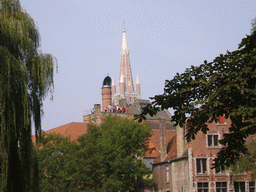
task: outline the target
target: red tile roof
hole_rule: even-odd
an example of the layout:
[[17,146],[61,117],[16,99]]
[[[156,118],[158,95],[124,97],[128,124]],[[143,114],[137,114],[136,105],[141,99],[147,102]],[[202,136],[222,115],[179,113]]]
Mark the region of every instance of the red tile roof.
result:
[[[53,133],[60,134],[66,137],[70,136],[71,141],[75,140],[80,136],[86,133],[87,131],[87,123],[79,122],[73,122],[66,124],[52,129],[44,132],[47,134]],[[35,142],[35,135],[32,136],[32,141]]]
[[[177,158],[177,139],[176,134],[172,137],[171,141],[170,139],[167,145],[167,155],[163,161],[163,162],[166,161],[171,160]],[[156,158],[154,162],[154,163],[158,163],[161,162],[160,155],[160,153]]]
[[[81,122],[72,122],[67,124],[66,124],[52,129],[45,132],[47,134],[53,133],[60,134],[67,137],[70,136],[70,138],[72,141],[77,139],[80,136],[86,133],[87,131],[87,123]],[[160,147],[160,131],[158,127],[158,130],[155,126],[158,126],[159,122],[152,122],[148,123],[152,126],[154,124],[156,125],[154,126],[152,128],[152,136],[149,140],[149,148],[154,148],[156,149],[151,152],[149,151],[146,152],[145,157],[157,157],[161,154],[159,153]],[[168,122],[166,122],[167,126],[166,133],[166,138],[167,146],[169,146],[168,143],[176,134],[176,129],[174,129],[172,128],[172,124]],[[35,135],[32,136],[32,141],[35,142]],[[171,126],[169,129],[168,126]]]
[[[153,128],[152,133],[153,131],[152,136],[149,140],[149,148],[153,148],[154,146],[155,150],[150,154],[147,150],[145,157],[156,157],[160,155],[159,151],[160,149],[160,130],[158,129],[154,129]],[[169,141],[175,136],[176,132],[176,131],[177,130],[173,129],[168,130],[167,128],[166,133],[166,139],[167,145]]]
[[167,149],[167,156],[164,160],[164,161],[171,160],[177,158],[177,135],[176,135],[168,142]]

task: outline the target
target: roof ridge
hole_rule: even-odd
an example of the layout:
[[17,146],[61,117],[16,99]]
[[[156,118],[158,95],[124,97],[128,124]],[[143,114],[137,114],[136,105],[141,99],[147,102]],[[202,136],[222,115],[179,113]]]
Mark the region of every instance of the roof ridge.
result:
[[171,119],[172,119],[172,116],[168,109],[165,109],[165,110]]
[[72,123],[73,122],[68,122],[70,123],[67,123],[63,125],[58,126],[54,128],[44,131],[45,132],[57,129],[58,128],[59,128]]
[[63,134],[63,137],[64,135],[69,129],[74,122],[71,122],[70,125]]

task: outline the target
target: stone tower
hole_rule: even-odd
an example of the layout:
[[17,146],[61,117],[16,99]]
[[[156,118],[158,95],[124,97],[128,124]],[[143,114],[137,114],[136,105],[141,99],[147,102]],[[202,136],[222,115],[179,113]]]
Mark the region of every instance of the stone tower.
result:
[[136,92],[135,93],[134,87],[131,69],[129,54],[129,50],[127,46],[126,31],[124,28],[123,33],[121,53],[120,69],[119,74],[118,85],[118,89],[117,93],[114,89],[116,89],[114,81],[112,84],[112,89],[115,93],[113,93],[112,101],[112,105],[118,105],[122,99],[123,102],[125,100],[126,105],[130,105],[134,104],[134,100],[136,99],[140,99],[140,86],[138,74],[137,75],[136,88]]
[[110,112],[109,111],[109,107],[107,106],[110,106],[112,101],[111,102],[112,98],[111,83],[111,79],[108,75],[104,80],[103,82],[102,91],[102,111]]

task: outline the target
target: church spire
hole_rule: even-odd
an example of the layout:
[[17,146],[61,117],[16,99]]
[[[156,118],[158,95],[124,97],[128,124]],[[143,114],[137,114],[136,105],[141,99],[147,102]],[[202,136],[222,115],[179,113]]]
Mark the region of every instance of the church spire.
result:
[[[124,84],[124,92],[134,92],[134,89],[132,76],[130,63],[129,54],[129,50],[127,46],[126,31],[124,28],[123,33],[122,43],[121,54],[120,70],[119,75],[119,84],[122,80]],[[120,87],[120,85],[118,85],[118,90],[119,94],[121,92]],[[122,77],[123,79],[120,78]]]
[[124,28],[123,33],[122,46],[122,50],[124,51],[128,50],[127,43],[126,35],[126,31]]
[[[127,105],[134,104],[135,99],[140,99],[140,87],[137,92],[135,92],[134,87],[131,69],[129,54],[129,50],[127,44],[126,31],[124,28],[123,32],[122,43],[121,52],[120,50],[121,55],[120,68],[119,72],[118,87],[116,94],[114,94],[113,103],[114,104],[118,104],[121,99],[123,104],[123,100],[125,100]],[[139,94],[137,93],[139,90]]]

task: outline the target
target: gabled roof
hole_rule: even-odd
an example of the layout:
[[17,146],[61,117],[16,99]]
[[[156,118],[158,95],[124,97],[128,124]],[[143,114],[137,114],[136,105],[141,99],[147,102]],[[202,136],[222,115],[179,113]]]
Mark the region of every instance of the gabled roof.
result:
[[[159,121],[145,121],[148,123],[152,130],[156,129],[159,130]],[[173,126],[175,125],[171,122],[166,122],[166,130],[172,130],[176,131],[176,127]]]
[[[170,139],[167,145],[167,155],[163,161],[163,162],[166,161],[177,158],[177,138],[176,134],[172,137],[171,141]],[[157,163],[161,162],[160,155],[160,153],[156,158],[154,162],[154,164]]]
[[167,110],[161,110],[163,111],[158,111],[157,114],[152,117],[148,114],[146,116],[147,120],[158,120],[160,118],[165,118],[167,122],[168,121],[171,121],[171,115],[169,111]]
[[154,164],[163,163],[167,163],[168,161],[177,160],[181,158],[186,158],[188,155],[188,150],[185,151],[183,155],[179,158],[177,158],[177,134],[175,134],[171,140],[170,139],[167,145],[167,154],[163,161],[161,161],[160,156],[160,154],[157,156],[153,163]]
[[[158,111],[157,114],[152,117],[148,114],[144,117],[146,117],[146,121],[151,120],[159,120],[159,118],[165,118],[167,122],[168,121],[171,121],[171,115],[169,111],[167,110],[161,110],[163,111]],[[132,105],[126,108],[127,110],[128,108],[127,113],[131,113],[133,115],[137,114],[138,116],[141,112],[140,109],[134,105]]]
[[[52,129],[44,132],[47,134],[53,133],[60,134],[63,136],[68,137],[70,136],[71,141],[75,140],[80,136],[86,133],[87,132],[88,124],[83,122],[72,122],[67,124],[66,124]],[[148,151],[146,152],[145,157],[151,158],[155,158],[159,156],[161,154],[159,153],[160,147],[160,137],[159,122],[157,121],[149,121],[148,123],[151,128],[153,133],[152,134],[151,138],[149,140],[149,148],[156,148],[152,152]],[[166,122],[166,140],[167,142],[171,140],[175,135],[176,133],[176,129],[171,122]],[[32,141],[35,142],[35,135],[32,136]]]
[[[159,128],[158,130],[153,128],[152,133],[153,131],[152,136],[149,140],[149,148],[153,148],[154,146],[155,150],[151,152],[153,153],[149,153],[149,152],[148,150],[145,155],[146,159],[148,157],[158,157],[160,154],[159,149],[160,151],[160,132]],[[171,140],[175,135],[176,134],[176,130],[174,129],[166,129],[166,140],[167,142]]]
[[[75,140],[80,136],[86,133],[87,131],[87,123],[79,122],[73,122],[66,124],[52,129],[44,132],[47,134],[53,133],[60,134],[66,137],[70,136],[71,141]],[[32,140],[34,143],[35,139],[35,135],[32,136]]]

